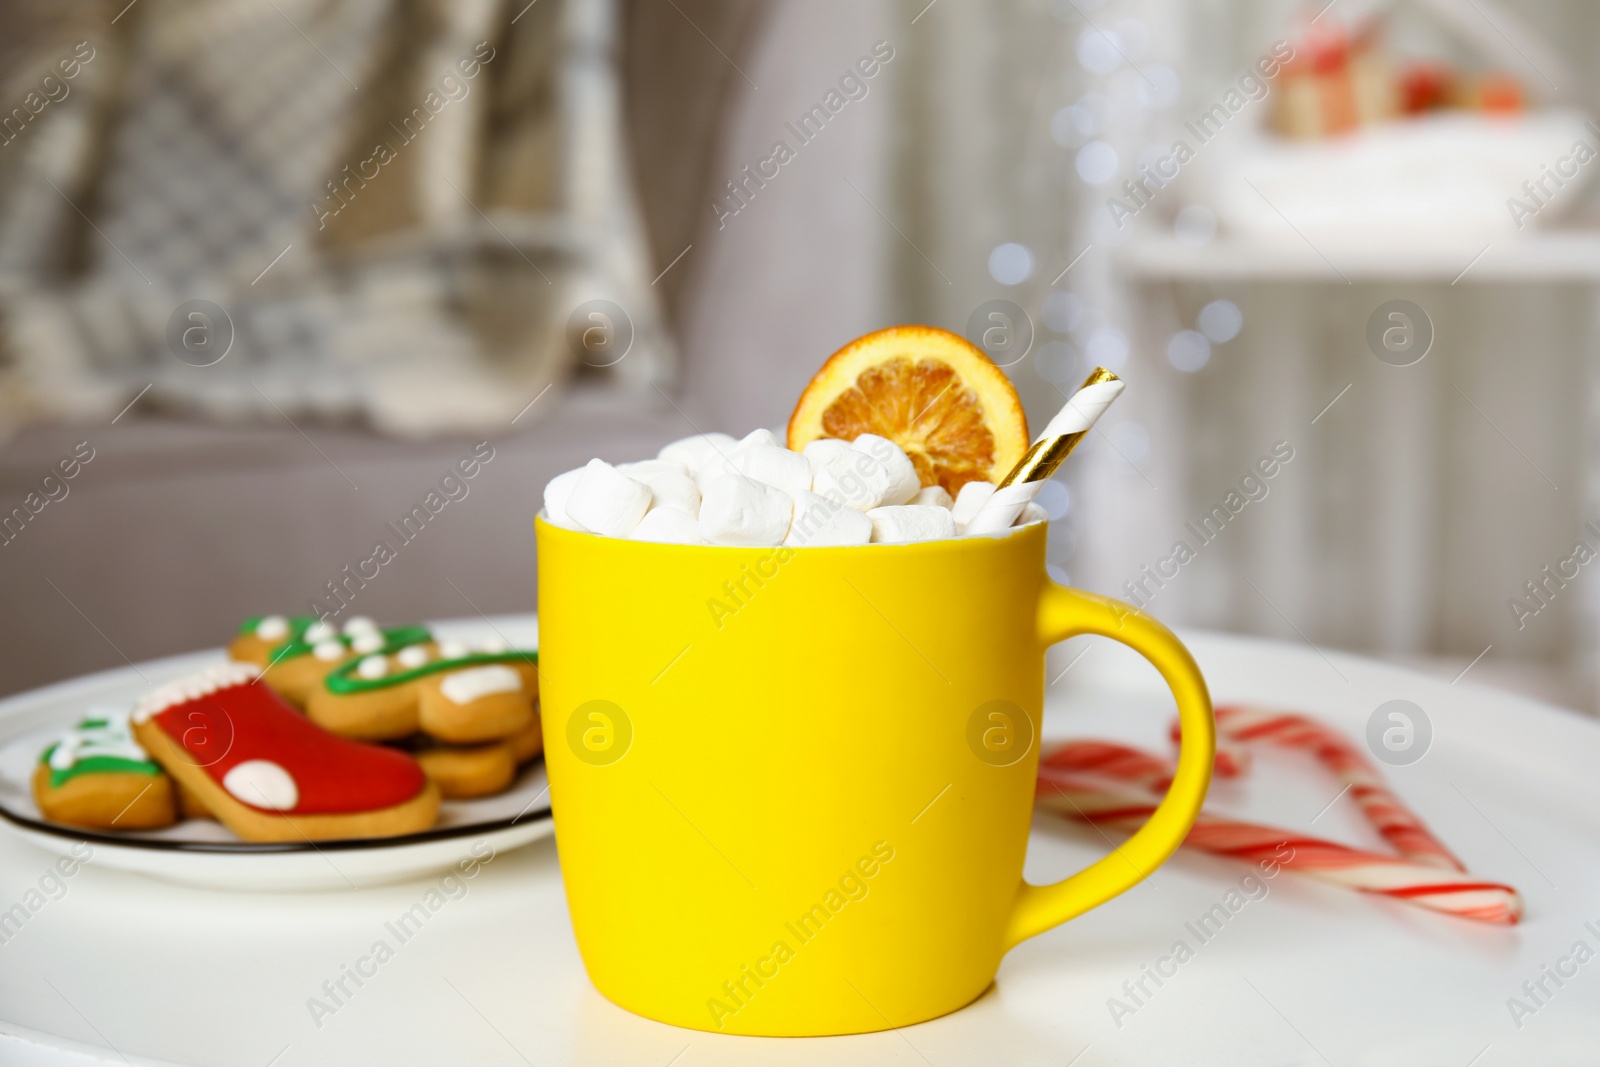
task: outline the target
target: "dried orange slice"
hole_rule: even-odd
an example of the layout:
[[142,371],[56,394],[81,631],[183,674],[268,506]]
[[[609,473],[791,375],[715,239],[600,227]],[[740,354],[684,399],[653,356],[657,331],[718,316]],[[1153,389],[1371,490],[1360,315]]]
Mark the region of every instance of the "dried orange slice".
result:
[[806,387],[788,424],[787,446],[795,451],[822,437],[853,441],[861,433],[873,433],[895,441],[910,457],[924,486],[940,485],[953,495],[970,480],[998,481],[1018,462],[1030,443],[1024,409],[1010,380],[980,350],[956,334],[928,326],[897,326],[860,337],[834,354]]

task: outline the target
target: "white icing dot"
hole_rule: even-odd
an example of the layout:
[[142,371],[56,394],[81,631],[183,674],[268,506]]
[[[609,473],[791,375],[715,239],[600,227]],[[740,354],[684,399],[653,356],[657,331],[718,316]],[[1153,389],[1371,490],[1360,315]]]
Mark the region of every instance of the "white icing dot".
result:
[[496,636],[482,642],[480,646],[484,653],[493,654],[498,654],[503,653],[509,650],[509,643],[502,638]]
[[377,632],[379,628],[372,618],[365,616],[354,616],[345,622],[343,629],[345,634],[353,636],[364,633]]
[[298,803],[298,787],[291,775],[280,765],[272,761],[256,759],[241,762],[226,773],[222,782],[225,789],[236,798],[253,807],[277,811],[291,811]]
[[288,636],[289,630],[288,620],[283,615],[270,615],[261,619],[255,629],[255,635],[263,640],[278,641]]
[[334,639],[338,636],[338,631],[331,623],[320,621],[311,625],[304,633],[304,640],[312,645]]
[[70,735],[57,744],[51,754],[49,765],[54,771],[66,770],[75,765],[80,739],[76,736]]
[[388,663],[386,657],[379,655],[370,655],[360,661],[357,667],[357,672],[363,679],[374,680],[384,677],[388,672]]
[[343,657],[345,653],[345,646],[339,640],[326,640],[318,643],[314,646],[312,654],[319,660],[330,661],[337,660]]
[[404,648],[397,654],[396,658],[401,665],[407,669],[416,669],[427,663],[429,656],[427,648],[422,645],[414,645]]
[[445,698],[458,705],[464,705],[486,696],[498,693],[521,691],[521,677],[515,670],[505,665],[493,664],[461,670],[447,675],[440,684],[440,689]]
[[354,637],[351,642],[351,647],[356,653],[364,655],[374,653],[384,646],[385,641],[380,632],[364,632]]
[[458,640],[447,640],[439,643],[439,652],[441,659],[449,660],[463,658],[470,654],[465,642]]

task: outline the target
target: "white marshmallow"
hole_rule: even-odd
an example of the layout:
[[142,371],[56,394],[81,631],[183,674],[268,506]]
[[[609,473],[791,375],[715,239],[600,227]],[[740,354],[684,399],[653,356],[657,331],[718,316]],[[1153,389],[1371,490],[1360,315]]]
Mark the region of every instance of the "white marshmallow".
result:
[[652,493],[650,487],[617,471],[614,467],[600,459],[592,459],[586,467],[566,503],[567,516],[582,529],[605,536],[624,538],[630,534],[644,516],[651,503]]
[[941,485],[922,487],[910,503],[917,505],[937,506],[952,510],[955,501]]
[[785,546],[810,547],[868,544],[872,538],[873,524],[866,514],[811,492],[802,492],[794,496],[794,514],[788,534],[784,541]]
[[671,472],[689,475],[689,469],[683,464],[674,460],[651,459],[615,464],[617,470],[639,480],[643,480],[640,475],[647,472]]
[[1041,506],[1031,501],[1025,505],[1020,516],[1015,520],[1014,525],[1019,526],[1028,525],[1040,522],[1047,522],[1049,518],[1048,512]]
[[789,529],[793,506],[790,497],[778,489],[739,475],[727,475],[712,479],[704,486],[699,521],[700,536],[713,544],[751,546],[775,546],[781,544]]
[[994,492],[996,487],[993,483],[982,481],[971,481],[964,484],[958,493],[951,511],[957,527],[963,529],[978,512]]
[[632,540],[667,543],[704,544],[696,517],[673,507],[654,507],[646,514],[630,535]]
[[872,542],[877,543],[902,543],[955,538],[956,528],[950,512],[942,507],[922,505],[882,506],[866,513],[872,525]]
[[802,453],[811,465],[814,476],[826,461],[850,450],[850,443],[834,438],[819,438],[806,445]]
[[737,448],[744,448],[758,446],[784,448],[785,444],[771,430],[760,428],[748,434],[738,442]]
[[884,504],[894,485],[893,477],[883,464],[869,453],[851,448],[827,458],[816,472],[812,488],[813,492],[841,502],[864,513]]
[[630,477],[645,484],[651,489],[653,497],[651,511],[660,508],[674,508],[694,518],[698,513],[700,502],[700,491],[694,480],[679,467],[673,464],[654,465],[657,461],[645,461],[653,466],[646,467],[642,464],[630,464],[616,468]]
[[730,475],[737,475],[741,473],[735,459],[737,446],[720,448],[702,456],[699,465],[693,472],[694,479],[703,497],[708,484],[715,479]]
[[672,443],[662,448],[658,454],[658,460],[678,463],[692,474],[698,470],[705,457],[719,452],[730,453],[737,444],[731,436],[721,433],[695,434]]
[[757,444],[742,446],[734,453],[739,472],[752,479],[779,489],[792,497],[810,491],[812,483],[812,472],[810,464],[802,454],[779,447]]
[[856,450],[872,455],[888,472],[891,478],[890,491],[884,495],[883,503],[887,505],[904,505],[911,501],[921,489],[920,478],[912,461],[898,445],[889,439],[873,434],[861,434],[856,438],[851,447]]
[[554,525],[570,529],[580,529],[568,515],[566,509],[573,491],[584,472],[584,467],[559,474],[546,484],[543,495],[545,516],[546,521]]

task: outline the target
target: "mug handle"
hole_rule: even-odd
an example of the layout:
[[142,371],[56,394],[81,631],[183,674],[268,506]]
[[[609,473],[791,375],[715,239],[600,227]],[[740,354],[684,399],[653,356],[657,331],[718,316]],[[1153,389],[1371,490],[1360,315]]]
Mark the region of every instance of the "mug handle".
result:
[[1071,589],[1047,580],[1042,590],[1038,614],[1039,639],[1047,647],[1073,636],[1092,634],[1113,638],[1140,653],[1159,670],[1176,699],[1182,736],[1176,771],[1168,792],[1144,826],[1107,856],[1060,882],[1043,886],[1021,883],[1004,939],[1006,949],[1088,911],[1138,884],[1177,849],[1198,817],[1210,780],[1215,750],[1215,728],[1211,702],[1205,681],[1187,648],[1166,627],[1138,609],[1114,599]]

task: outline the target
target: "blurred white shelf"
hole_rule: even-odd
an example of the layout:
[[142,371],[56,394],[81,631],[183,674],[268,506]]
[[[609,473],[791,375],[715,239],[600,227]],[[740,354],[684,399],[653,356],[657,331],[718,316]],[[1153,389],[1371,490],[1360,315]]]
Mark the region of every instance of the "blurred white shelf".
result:
[[1395,280],[1450,283],[1579,282],[1600,281],[1600,229],[1498,238],[1475,236],[1462,239],[1403,235],[1389,240],[1337,241],[1315,237],[1315,246],[1302,239],[1268,240],[1219,237],[1200,247],[1189,246],[1168,235],[1139,236],[1115,251],[1116,266],[1133,280],[1243,280],[1320,281],[1338,284]]

